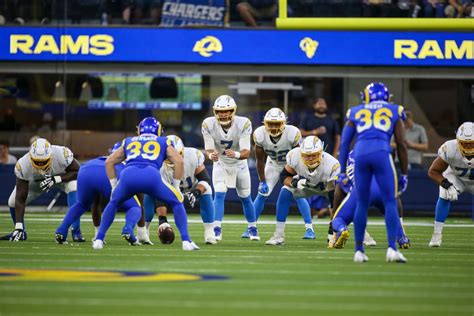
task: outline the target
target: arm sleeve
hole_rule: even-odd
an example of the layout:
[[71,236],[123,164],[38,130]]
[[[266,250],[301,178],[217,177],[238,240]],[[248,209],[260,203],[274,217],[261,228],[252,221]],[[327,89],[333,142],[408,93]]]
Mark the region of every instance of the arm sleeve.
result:
[[239,146],[240,150],[250,150],[250,146],[251,144],[250,139],[250,135],[242,135],[242,136],[239,141]]
[[206,121],[205,120],[202,124],[202,128],[201,130],[203,135],[205,146],[205,150],[211,150],[215,149],[214,141],[209,127]]
[[350,125],[346,124],[343,130],[341,139],[341,143],[339,153],[339,159],[341,167],[340,173],[345,173],[346,171],[346,165],[350,149],[350,145],[356,131],[355,127]]

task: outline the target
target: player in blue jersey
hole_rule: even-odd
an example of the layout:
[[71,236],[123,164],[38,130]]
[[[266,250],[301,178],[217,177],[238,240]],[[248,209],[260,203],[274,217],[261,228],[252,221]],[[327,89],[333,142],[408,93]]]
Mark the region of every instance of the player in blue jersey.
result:
[[[138,127],[138,136],[125,138],[121,145],[105,162],[106,170],[112,189],[111,199],[104,211],[98,233],[93,244],[93,249],[102,249],[105,236],[114,219],[118,205],[131,198],[138,193],[144,193],[163,201],[172,207],[176,224],[181,235],[183,250],[196,250],[200,248],[189,238],[187,223],[187,216],[183,204],[183,197],[179,191],[171,185],[161,179],[160,169],[165,159],[169,159],[175,166],[173,177],[177,182],[182,176],[184,167],[182,157],[166,137],[161,137],[161,124],[153,117],[147,117],[141,121]],[[120,176],[120,181],[117,180],[115,166],[125,160],[126,165]]]
[[[90,210],[95,199],[101,196],[108,198],[111,194],[111,187],[105,171],[105,162],[108,156],[102,156],[89,161],[80,167],[77,179],[77,201],[68,211],[60,226],[56,229],[55,239],[57,243],[62,244],[67,243],[68,228],[88,210]],[[133,233],[134,228],[141,216],[141,207],[136,196],[122,203],[119,207],[126,211],[126,222],[121,235],[132,245],[138,244],[137,240]],[[118,178],[125,165],[124,164],[117,164],[115,167]],[[115,144],[110,153],[112,153],[121,146],[121,142]]]
[[[397,234],[400,224],[397,208],[397,200],[398,192],[404,192],[408,183],[407,176],[408,163],[403,120],[406,116],[402,106],[389,103],[389,91],[383,83],[371,83],[361,92],[363,103],[348,110],[346,123],[343,131],[339,156],[341,165],[341,173],[338,181],[343,181],[347,178],[346,167],[351,142],[356,134],[357,138],[354,149],[355,166],[354,171],[356,181],[355,186],[355,192],[357,196],[357,207],[354,215],[355,247],[354,262],[365,262],[369,260],[364,251],[363,239],[367,223],[367,216],[369,204],[371,182],[373,177],[379,187],[385,211],[385,219],[387,230],[388,247],[386,257],[387,262],[406,262],[406,258],[397,250],[396,245]],[[390,153],[390,138],[394,135],[401,167],[401,176],[399,180]]]
[[[338,183],[335,192],[335,199],[334,203],[336,208],[332,222],[332,228],[336,235],[334,241],[328,246],[339,249],[343,248],[349,236],[349,232],[347,226],[352,222],[357,204],[356,192],[352,192],[354,180],[354,169],[355,161],[353,155],[353,150],[349,154],[346,172],[348,176],[348,181],[344,183]],[[372,178],[370,189],[370,200],[369,205],[374,206],[383,211],[383,205],[382,196],[379,188],[376,182]],[[410,247],[410,242],[404,231],[400,217],[400,224],[397,235],[397,241],[400,248],[406,249]],[[402,212],[402,206],[400,198],[397,198],[398,207]]]

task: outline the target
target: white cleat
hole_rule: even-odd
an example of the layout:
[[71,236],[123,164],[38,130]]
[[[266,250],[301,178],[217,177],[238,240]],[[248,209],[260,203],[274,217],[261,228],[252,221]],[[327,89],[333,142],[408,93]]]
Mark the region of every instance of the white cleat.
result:
[[407,260],[403,255],[402,253],[389,247],[387,250],[386,257],[386,261],[389,262],[406,263],[407,261]]
[[152,241],[150,240],[149,236],[142,236],[142,238],[138,238],[138,243],[144,245],[154,245]]
[[104,243],[103,241],[99,239],[95,239],[93,242],[92,248],[95,250],[100,250],[104,248]]
[[204,238],[205,243],[209,245],[213,245],[217,244],[217,241],[213,231],[208,231],[210,232],[206,232],[205,231]]
[[432,236],[431,241],[429,243],[429,247],[440,247],[442,242],[442,235],[440,234],[435,234],[435,232]]
[[356,251],[354,255],[354,262],[357,263],[363,263],[369,261],[369,259],[364,253],[360,251]]
[[266,245],[283,245],[285,241],[285,239],[284,235],[279,234],[275,233],[274,234],[270,239],[265,242]]
[[183,241],[182,244],[182,248],[185,252],[186,251],[200,250],[200,248],[192,241]]
[[368,246],[368,247],[372,246],[376,246],[377,244],[376,242],[370,235],[367,231],[365,231],[363,244],[365,245],[363,246]]

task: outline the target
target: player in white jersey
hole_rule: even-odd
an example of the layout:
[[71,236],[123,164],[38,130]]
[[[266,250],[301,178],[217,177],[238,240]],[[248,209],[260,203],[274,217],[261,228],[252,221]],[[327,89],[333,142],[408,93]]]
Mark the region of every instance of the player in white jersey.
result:
[[330,200],[333,200],[335,185],[335,181],[340,171],[340,166],[338,160],[329,154],[323,151],[323,143],[317,136],[309,136],[304,138],[299,147],[293,149],[287,154],[285,167],[280,176],[283,186],[280,192],[277,203],[277,217],[276,230],[271,239],[266,242],[267,245],[280,245],[284,243],[285,237],[284,232],[286,219],[288,215],[289,209],[292,199],[303,198],[309,197],[315,195],[329,196]]
[[[200,212],[204,225],[204,237],[206,244],[216,244],[214,229],[214,207],[212,197],[211,179],[204,165],[205,158],[202,152],[195,148],[189,147],[185,147],[181,139],[177,136],[173,135],[169,135],[168,137],[172,142],[176,150],[183,156],[184,166],[184,173],[182,178],[179,182],[174,180],[173,176],[174,170],[173,164],[165,160],[165,162],[160,170],[163,180],[177,187],[183,194],[185,198],[185,205],[193,208],[198,199],[200,203]],[[169,225],[166,220],[167,206],[158,200],[156,204],[157,212],[160,217],[160,225]],[[146,208],[146,223],[148,228],[154,214],[154,208],[151,206],[151,215],[148,206]]]
[[[258,195],[254,201],[254,205],[257,221],[263,211],[266,200],[273,190],[278,181],[286,163],[286,156],[290,150],[298,146],[301,138],[301,134],[298,128],[294,126],[286,124],[287,120],[285,113],[278,108],[273,108],[266,112],[263,121],[264,125],[257,128],[253,134],[257,164],[257,169],[259,180]],[[315,234],[312,225],[311,211],[307,200],[303,198],[296,200],[299,209],[305,221],[306,231],[303,239],[315,239]],[[249,238],[245,231],[242,238]]]
[[442,242],[442,232],[444,223],[448,215],[452,201],[456,201],[460,193],[467,192],[474,195],[474,122],[464,122],[458,129],[456,133],[456,139],[445,142],[438,150],[438,156],[433,162],[429,169],[428,176],[440,186],[439,191],[439,197],[436,205],[435,216],[434,231],[429,246],[432,247],[439,247]]
[[217,241],[222,239],[222,230],[221,226],[224,212],[224,202],[227,190],[230,188],[235,188],[243,206],[243,210],[248,223],[248,227],[250,240],[260,240],[256,224],[255,210],[250,196],[251,190],[251,186],[250,175],[247,160],[250,154],[250,141],[252,130],[252,125],[249,119],[235,115],[237,106],[233,98],[227,95],[222,95],[216,99],[213,107],[214,117],[210,117],[205,119],[202,124],[202,133],[204,138],[206,153],[209,159],[213,161],[213,166],[212,179],[215,192],[214,206],[215,210],[215,225],[214,229]]
[[[68,195],[68,203],[70,207],[75,203],[77,186],[77,175],[79,168],[79,163],[74,159],[73,154],[67,147],[51,145],[46,139],[38,138],[32,144],[28,153],[18,160],[15,167],[16,185],[9,198],[8,203],[13,220],[15,224],[15,230],[9,235],[2,237],[11,241],[19,241],[27,239],[24,223],[25,206],[38,197],[52,188],[58,188],[63,191]],[[74,241],[81,242],[85,241],[80,231],[79,219],[73,225],[73,237]]]

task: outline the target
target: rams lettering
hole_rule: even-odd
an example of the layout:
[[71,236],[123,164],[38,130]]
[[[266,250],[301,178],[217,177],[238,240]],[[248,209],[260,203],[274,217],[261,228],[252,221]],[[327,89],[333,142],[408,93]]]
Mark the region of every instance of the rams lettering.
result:
[[443,59],[453,59],[460,60],[465,59],[470,60],[474,59],[474,41],[464,40],[459,45],[453,40],[448,40],[444,41],[444,47],[439,41],[433,40],[425,40],[420,46],[418,42],[414,40],[403,40],[395,40],[394,45],[394,59],[400,59],[404,58],[413,59],[424,59],[428,58]]

